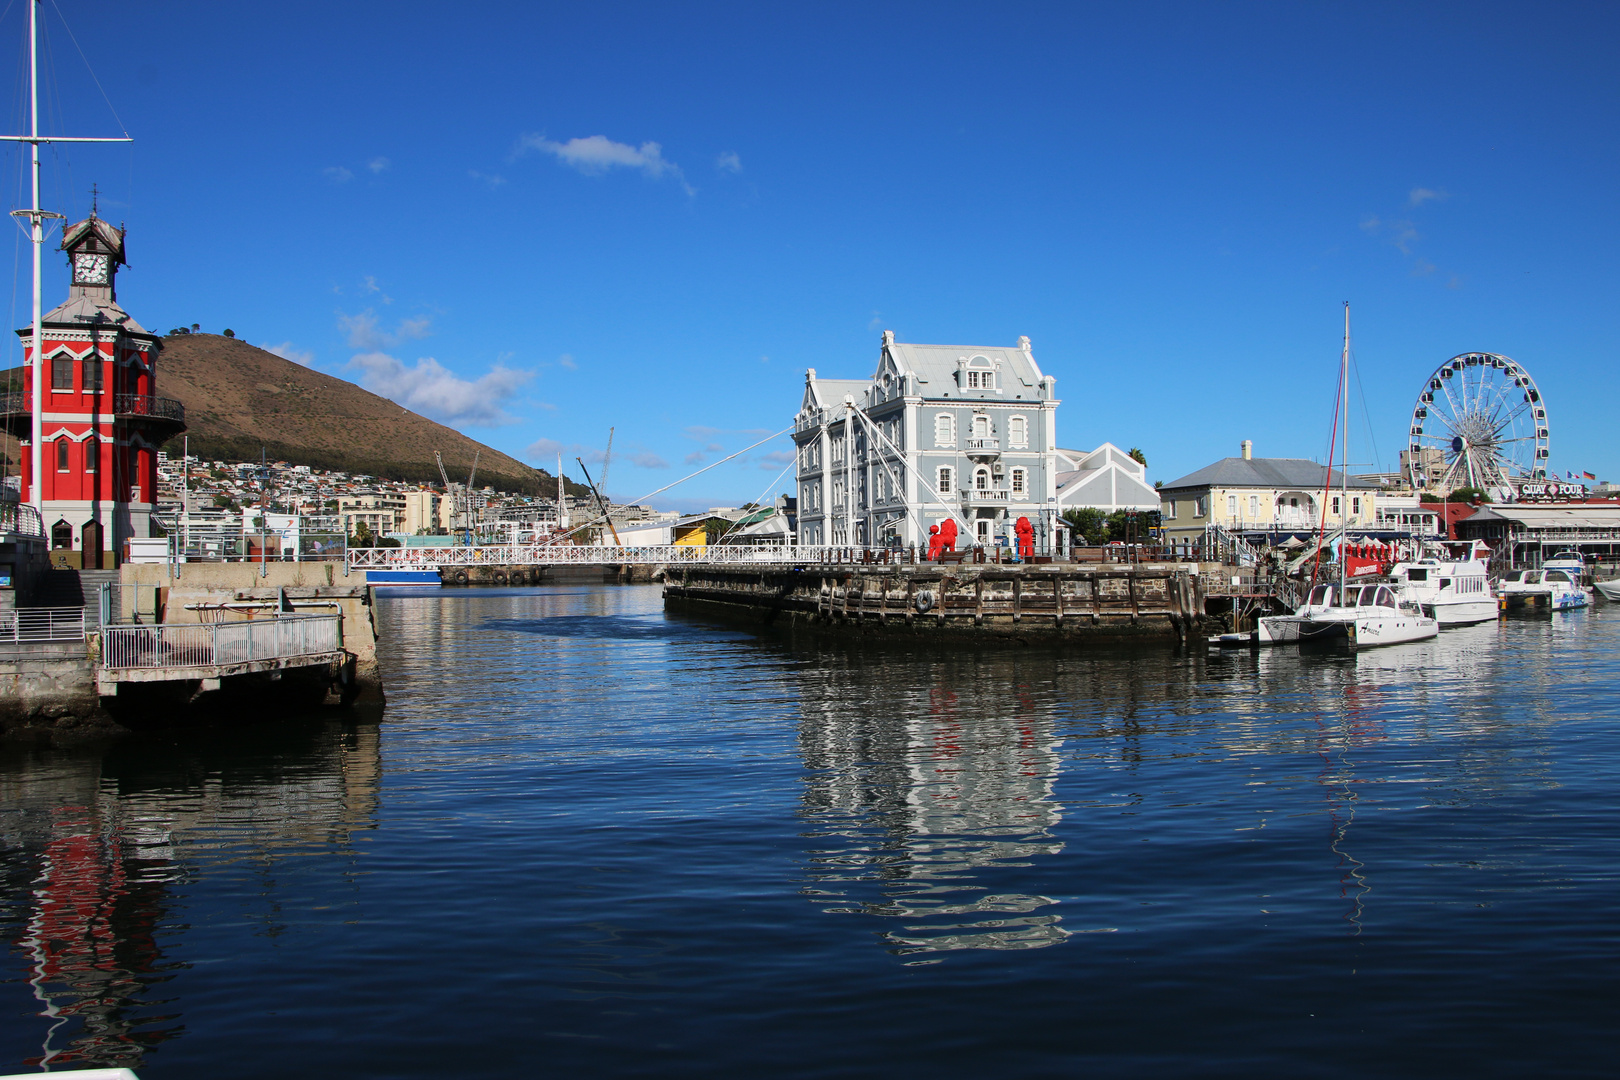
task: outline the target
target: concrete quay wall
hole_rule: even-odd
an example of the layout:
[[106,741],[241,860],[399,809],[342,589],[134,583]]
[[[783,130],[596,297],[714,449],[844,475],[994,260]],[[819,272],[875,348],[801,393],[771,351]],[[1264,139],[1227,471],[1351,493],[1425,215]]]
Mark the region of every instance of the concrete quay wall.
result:
[[229,620],[251,618],[256,609],[267,612],[283,598],[300,614],[342,614],[342,646],[353,658],[349,669],[341,674],[343,685],[336,692],[344,704],[382,706],[384,691],[376,656],[377,633],[372,595],[361,574],[344,575],[341,562],[215,563],[185,563],[173,568],[168,564],[124,564],[120,581],[126,588],[125,604],[137,603],[141,612],[153,611],[163,623],[192,623],[219,619],[222,609]]
[[738,618],[761,625],[816,628],[841,633],[985,639],[1044,639],[1106,642],[1184,641],[1202,633],[1203,595],[1196,576],[1174,569],[1064,564],[1005,566],[966,563],[958,565],[749,565],[670,567],[665,573],[664,597],[666,608]]

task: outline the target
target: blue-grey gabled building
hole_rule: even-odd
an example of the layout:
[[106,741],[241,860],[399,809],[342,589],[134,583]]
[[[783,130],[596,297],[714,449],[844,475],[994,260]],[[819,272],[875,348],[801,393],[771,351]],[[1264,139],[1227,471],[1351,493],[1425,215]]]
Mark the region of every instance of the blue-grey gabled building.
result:
[[904,344],[885,330],[875,375],[863,380],[826,379],[809,369],[795,431],[798,456],[799,542],[867,546],[926,544],[929,526],[955,517],[962,543],[990,543],[1010,535],[1018,517],[1028,517],[1044,541],[1057,525],[1059,469],[1072,469],[1057,453],[1055,380],[1039,369],[1026,336],[1013,347]]

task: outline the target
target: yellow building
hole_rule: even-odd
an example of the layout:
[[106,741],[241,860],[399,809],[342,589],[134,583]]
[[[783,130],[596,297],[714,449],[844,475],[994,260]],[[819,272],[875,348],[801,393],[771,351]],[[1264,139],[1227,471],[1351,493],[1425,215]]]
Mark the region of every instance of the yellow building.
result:
[[1315,531],[1325,521],[1329,533],[1342,526],[1377,528],[1377,484],[1353,478],[1345,485],[1340,472],[1306,459],[1253,458],[1251,441],[1243,441],[1241,457],[1228,457],[1163,486],[1160,490],[1162,524],[1167,541],[1189,541],[1202,536],[1208,527],[1215,524],[1233,533],[1290,533]]

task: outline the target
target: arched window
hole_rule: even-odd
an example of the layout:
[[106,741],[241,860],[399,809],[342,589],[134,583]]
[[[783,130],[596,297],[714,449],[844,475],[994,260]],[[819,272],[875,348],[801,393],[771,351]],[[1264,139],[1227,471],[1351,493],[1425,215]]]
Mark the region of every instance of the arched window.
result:
[[981,467],[975,470],[974,479],[974,486],[977,491],[987,491],[990,487],[990,473],[987,468]]
[[56,440],[56,449],[57,471],[66,472],[70,470],[70,449],[71,440],[65,436]]
[[72,525],[64,520],[59,520],[51,528],[51,546],[53,550],[72,549],[74,541]]
[[1008,423],[1008,432],[1009,444],[1014,447],[1022,447],[1028,444],[1027,430],[1027,419],[1022,416],[1013,416]]
[[953,488],[954,476],[954,469],[949,466],[940,466],[937,472],[937,491],[941,494],[950,494]]
[[97,472],[99,467],[99,442],[93,434],[85,443],[85,468],[87,472]]
[[935,441],[937,446],[954,446],[956,442],[954,417],[948,413],[938,413],[935,419]]

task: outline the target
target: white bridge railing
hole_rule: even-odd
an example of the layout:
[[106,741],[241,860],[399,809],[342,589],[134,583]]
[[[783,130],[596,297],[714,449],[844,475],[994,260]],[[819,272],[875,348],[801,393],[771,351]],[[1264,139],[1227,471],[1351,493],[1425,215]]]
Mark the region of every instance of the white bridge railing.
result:
[[540,544],[434,547],[350,548],[346,555],[349,569],[434,569],[450,566],[485,566],[791,563],[819,562],[852,553],[859,559],[862,548],[800,545],[671,545],[625,546]]
[[125,669],[175,667],[211,667],[255,661],[334,653],[341,648],[341,615],[286,615],[271,618],[213,624],[197,623],[107,626],[102,629],[101,662],[105,669]]

